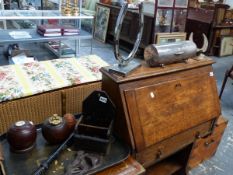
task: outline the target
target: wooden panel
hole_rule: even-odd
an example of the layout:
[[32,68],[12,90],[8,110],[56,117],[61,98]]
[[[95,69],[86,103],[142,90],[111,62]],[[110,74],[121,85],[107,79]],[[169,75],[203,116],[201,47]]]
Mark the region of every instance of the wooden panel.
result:
[[134,140],[136,147],[136,151],[139,151],[145,148],[145,144],[144,137],[141,125],[141,121],[138,115],[138,111],[137,108],[133,108],[138,105],[136,99],[135,100],[135,95],[134,91],[127,91],[126,93],[125,91],[125,96],[127,104],[127,109],[128,107],[129,115],[132,117],[129,117],[130,119],[131,126],[133,126],[132,128],[134,135]]
[[[139,132],[138,126],[134,126],[134,122],[141,121],[137,124],[141,126],[144,139],[145,147],[151,146],[155,143],[172,136],[173,135],[181,132],[187,129],[195,126],[201,123],[209,120],[218,116],[218,111],[214,108],[216,107],[215,92],[212,88],[211,78],[208,77],[210,76],[205,74],[194,77],[190,77],[186,79],[176,80],[139,88],[134,89],[135,95],[135,101],[138,103],[131,103],[130,98],[126,99],[129,107],[133,109],[137,109],[138,113],[136,116],[135,113],[130,114],[133,111],[129,111],[132,124],[132,128],[137,127],[134,132]],[[131,90],[124,93],[126,94],[131,92]],[[133,134],[137,135],[136,133]]]
[[197,136],[204,136],[211,132],[211,128],[213,123],[213,120],[207,122],[195,127],[178,134],[172,137],[161,142],[155,144],[145,149],[140,152],[136,153],[136,160],[140,162],[144,167],[148,167],[153,164],[161,160],[178,151],[193,142]]
[[146,175],[171,175],[173,174],[182,168],[182,165],[180,163],[173,161],[164,161],[160,163],[159,163],[154,166],[149,168],[146,172]]
[[227,126],[228,120],[224,117],[222,115],[217,119],[214,130],[212,134],[223,134],[224,131]]
[[218,146],[220,142],[225,129],[227,125],[227,120],[225,120],[222,116],[217,120],[216,124],[216,128],[215,126],[213,133],[207,137],[198,139],[195,142],[192,149],[188,164],[188,168],[191,169],[195,167],[202,162],[210,158],[214,155],[217,150]]
[[125,142],[130,145],[133,150],[135,149],[135,146],[132,133],[131,126],[129,119],[126,105],[125,106],[124,94],[123,92],[116,82],[112,81],[111,80],[107,75],[106,77],[103,73],[102,84],[102,90],[106,91],[113,102],[116,106],[117,109],[116,114],[117,115],[114,124],[114,130],[115,134],[119,135],[124,141]]
[[126,160],[121,163],[117,165],[107,169],[101,172],[96,174],[97,175],[140,175],[144,173],[145,171],[145,170],[142,165],[141,165],[135,160],[130,156],[126,159]]
[[196,21],[207,23],[211,24],[213,22],[214,14],[214,10],[209,10],[198,8],[194,9],[189,9],[189,11],[188,15],[187,20],[191,20],[189,19]]

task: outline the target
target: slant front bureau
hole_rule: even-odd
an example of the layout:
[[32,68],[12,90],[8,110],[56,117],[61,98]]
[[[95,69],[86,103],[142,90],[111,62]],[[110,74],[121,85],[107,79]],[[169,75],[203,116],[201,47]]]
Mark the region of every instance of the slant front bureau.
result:
[[216,120],[220,115],[220,106],[218,98],[216,83],[212,67],[213,61],[207,57],[200,59],[190,59],[185,63],[180,63],[169,65],[165,67],[150,68],[143,62],[141,67],[140,67],[127,76],[123,77],[113,73],[109,73],[106,68],[102,68],[103,78],[103,82],[102,86],[103,90],[107,92],[117,107],[117,116],[115,124],[115,132],[127,142],[131,146],[134,157],[146,168],[157,163],[193,143],[196,138],[205,136],[211,132]]

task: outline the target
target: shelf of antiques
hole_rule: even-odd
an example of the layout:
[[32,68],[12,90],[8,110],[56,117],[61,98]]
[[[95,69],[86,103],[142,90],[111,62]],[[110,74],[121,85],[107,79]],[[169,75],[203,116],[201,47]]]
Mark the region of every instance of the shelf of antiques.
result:
[[[57,10],[4,10],[0,11],[0,20],[23,21],[28,20],[32,23],[36,23],[32,29],[10,29],[2,30],[0,35],[0,39],[2,44],[8,44],[20,42],[42,42],[68,40],[75,40],[75,50],[74,52],[76,56],[79,52],[80,46],[80,40],[85,39],[93,39],[92,32],[93,31],[82,29],[82,20],[89,21],[91,25],[93,22],[94,17],[90,15],[85,15],[81,13],[81,9],[77,7],[78,3],[75,7],[70,6],[69,3],[62,7],[61,11]],[[54,53],[59,57],[61,56],[61,50],[57,51],[57,47],[55,50],[50,46],[50,51],[52,48]],[[79,6],[81,7],[81,0]],[[91,30],[92,30],[92,25],[91,26]]]

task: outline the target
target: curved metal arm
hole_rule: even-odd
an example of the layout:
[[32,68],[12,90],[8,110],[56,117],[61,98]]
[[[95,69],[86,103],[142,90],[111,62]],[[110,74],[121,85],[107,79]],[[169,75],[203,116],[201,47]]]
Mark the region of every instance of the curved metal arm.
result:
[[123,3],[123,4],[120,11],[117,21],[115,29],[114,47],[114,52],[115,56],[119,63],[119,66],[125,66],[133,59],[140,44],[143,32],[144,24],[143,6],[143,3],[140,3],[139,6],[139,31],[137,35],[137,39],[136,40],[133,48],[129,55],[127,57],[123,57],[120,53],[119,48],[119,39],[122,26],[123,20],[126,14],[128,7],[128,3]]

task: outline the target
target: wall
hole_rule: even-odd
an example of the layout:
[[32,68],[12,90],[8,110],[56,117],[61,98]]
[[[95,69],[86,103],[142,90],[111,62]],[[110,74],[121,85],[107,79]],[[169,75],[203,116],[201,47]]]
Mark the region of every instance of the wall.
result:
[[232,9],[233,7],[233,0],[225,0],[225,3],[231,6]]

